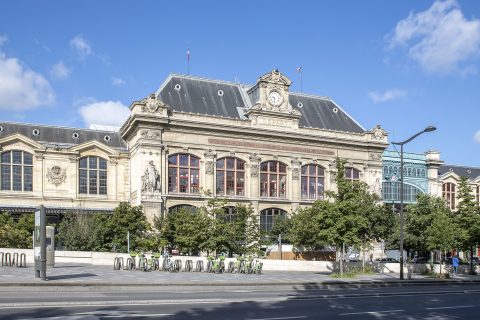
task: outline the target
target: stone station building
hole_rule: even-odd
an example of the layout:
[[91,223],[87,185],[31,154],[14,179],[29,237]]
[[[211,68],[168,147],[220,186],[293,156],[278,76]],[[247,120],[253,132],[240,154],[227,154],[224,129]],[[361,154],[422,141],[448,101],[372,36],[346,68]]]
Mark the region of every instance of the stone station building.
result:
[[238,203],[251,204],[258,215],[262,229],[270,229],[274,216],[288,214],[323,197],[325,190],[335,189],[334,174],[336,156],[346,160],[346,174],[348,178],[362,180],[370,186],[371,190],[380,194],[382,183],[382,153],[388,145],[386,132],[379,126],[367,131],[330,98],[289,92],[291,81],[276,69],[260,77],[254,86],[174,74],[170,75],[155,93],[130,105],[131,114],[118,132],[113,132],[4,122],[0,122],[1,170],[0,210],[19,212],[31,212],[36,205],[44,204],[49,212],[82,211],[110,211],[122,201],[143,206],[149,220],[183,206],[199,207],[211,196],[225,197],[229,201],[230,211]]

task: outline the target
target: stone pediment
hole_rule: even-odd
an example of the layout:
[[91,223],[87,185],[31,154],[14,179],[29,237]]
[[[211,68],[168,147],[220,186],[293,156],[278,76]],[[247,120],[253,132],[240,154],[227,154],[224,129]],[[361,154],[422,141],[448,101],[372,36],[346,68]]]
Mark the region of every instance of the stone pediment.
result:
[[159,97],[152,93],[147,97],[139,101],[134,101],[130,107],[133,113],[141,113],[145,114],[154,115],[167,116],[169,108],[169,106],[158,98]]
[[291,80],[282,74],[280,73],[278,69],[275,69],[270,72],[262,76],[258,79],[258,83],[265,82],[271,83],[272,84],[276,84],[289,87],[291,84]]

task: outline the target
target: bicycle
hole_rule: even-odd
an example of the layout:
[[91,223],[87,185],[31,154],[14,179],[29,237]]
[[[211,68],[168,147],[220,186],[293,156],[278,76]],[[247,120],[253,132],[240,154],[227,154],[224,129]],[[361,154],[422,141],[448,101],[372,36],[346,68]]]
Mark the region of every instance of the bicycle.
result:
[[138,264],[138,270],[144,271],[142,272],[148,271],[148,262],[146,257],[144,253],[139,253],[138,255],[139,259]]

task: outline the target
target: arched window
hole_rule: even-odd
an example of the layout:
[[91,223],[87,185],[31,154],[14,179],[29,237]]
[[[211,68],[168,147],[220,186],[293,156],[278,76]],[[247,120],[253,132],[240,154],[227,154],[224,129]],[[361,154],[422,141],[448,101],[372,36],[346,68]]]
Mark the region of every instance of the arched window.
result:
[[393,173],[396,174],[397,174],[398,169],[399,168],[395,166],[393,169]]
[[15,151],[7,151],[1,153],[1,171],[0,175],[1,181],[1,190],[26,191],[33,191],[33,161],[32,154],[22,151],[13,150]]
[[391,165],[389,168],[389,174],[393,174],[393,169]]
[[446,200],[447,204],[447,205],[451,210],[455,210],[455,196],[456,198],[455,189],[456,188],[455,184],[451,183],[444,183],[442,186],[442,197]]
[[107,161],[102,158],[94,156],[87,156],[79,160],[79,194],[94,194],[107,195]]
[[425,169],[422,169],[422,174],[421,172],[422,177],[425,177],[426,176],[426,172]]
[[[401,183],[399,182],[384,181],[382,184],[382,197],[384,202],[399,201],[400,199],[400,187]],[[404,184],[404,202],[409,203],[416,203],[418,195],[425,193],[421,189],[416,186],[408,184]]]
[[276,161],[269,161],[261,163],[260,191],[261,197],[286,197],[286,165],[280,162]]
[[270,208],[268,209],[262,210],[260,213],[260,230],[263,232],[268,232],[272,229],[275,219],[285,219],[287,215],[286,211],[279,209],[274,208]]
[[407,176],[411,176],[412,175],[412,171],[411,168],[408,168],[408,169],[407,173],[408,171]]
[[224,220],[226,222],[232,222],[236,220],[237,216],[237,208],[233,206],[227,206],[229,207],[224,207],[224,213],[222,214],[217,214],[216,218],[220,220]]
[[185,210],[195,212],[197,209],[197,207],[191,205],[183,204],[179,204],[181,205],[176,205],[169,208],[168,211],[169,215],[172,214],[174,214],[180,211],[181,210]]
[[324,172],[324,168],[318,165],[312,164],[302,166],[301,170],[302,174],[301,179],[301,194],[302,198],[307,199],[324,199],[324,179],[325,181]]
[[[359,180],[360,171],[354,168],[345,168],[345,177],[347,180],[351,180],[351,181],[355,180]],[[394,168],[396,169],[396,167]],[[396,172],[396,170],[394,171]]]
[[226,157],[216,161],[216,195],[239,196],[245,196],[245,162],[237,158],[230,157]]
[[388,166],[384,166],[384,175],[388,175]]
[[189,154],[182,154],[175,154],[168,157],[168,189],[170,193],[199,193],[199,158]]

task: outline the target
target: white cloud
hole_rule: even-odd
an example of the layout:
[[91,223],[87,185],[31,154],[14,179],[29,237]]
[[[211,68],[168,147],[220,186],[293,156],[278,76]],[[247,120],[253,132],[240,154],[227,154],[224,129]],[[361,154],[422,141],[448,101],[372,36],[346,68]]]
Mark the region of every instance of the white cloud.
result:
[[72,70],[67,67],[62,60],[52,66],[50,72],[51,76],[58,79],[65,79],[69,77],[72,71]]
[[428,10],[416,13],[412,11],[408,17],[398,22],[393,32],[387,38],[390,48],[403,47],[407,48],[409,58],[415,61],[428,73],[448,74],[454,72],[459,72],[463,74],[471,74],[471,65],[466,66],[467,72],[463,70],[464,66],[460,63],[466,63],[480,54],[480,19],[466,20],[456,0],[446,0],[444,1],[436,1]]
[[70,40],[70,45],[73,50],[77,53],[80,59],[84,59],[88,56],[93,54],[93,51],[89,43],[83,36],[84,35],[78,35],[76,36]]
[[48,81],[40,74],[33,71],[22,65],[18,59],[14,58],[7,58],[4,53],[0,52],[0,109],[16,111],[31,109],[39,106],[52,104],[55,100],[55,94]]
[[4,44],[8,41],[8,37],[5,35],[0,35],[0,46]]
[[475,142],[480,143],[480,130],[476,132],[473,137]]
[[118,101],[101,101],[89,103],[80,107],[79,112],[82,117],[85,124],[88,128],[92,124],[106,125],[111,126],[120,126],[123,124],[130,114],[130,109]]
[[123,79],[116,77],[112,77],[112,83],[114,86],[118,86],[119,87],[125,85],[126,83]]
[[397,89],[393,89],[383,92],[373,91],[368,93],[368,96],[372,99],[374,103],[378,103],[390,101],[406,96],[407,92],[403,90]]

